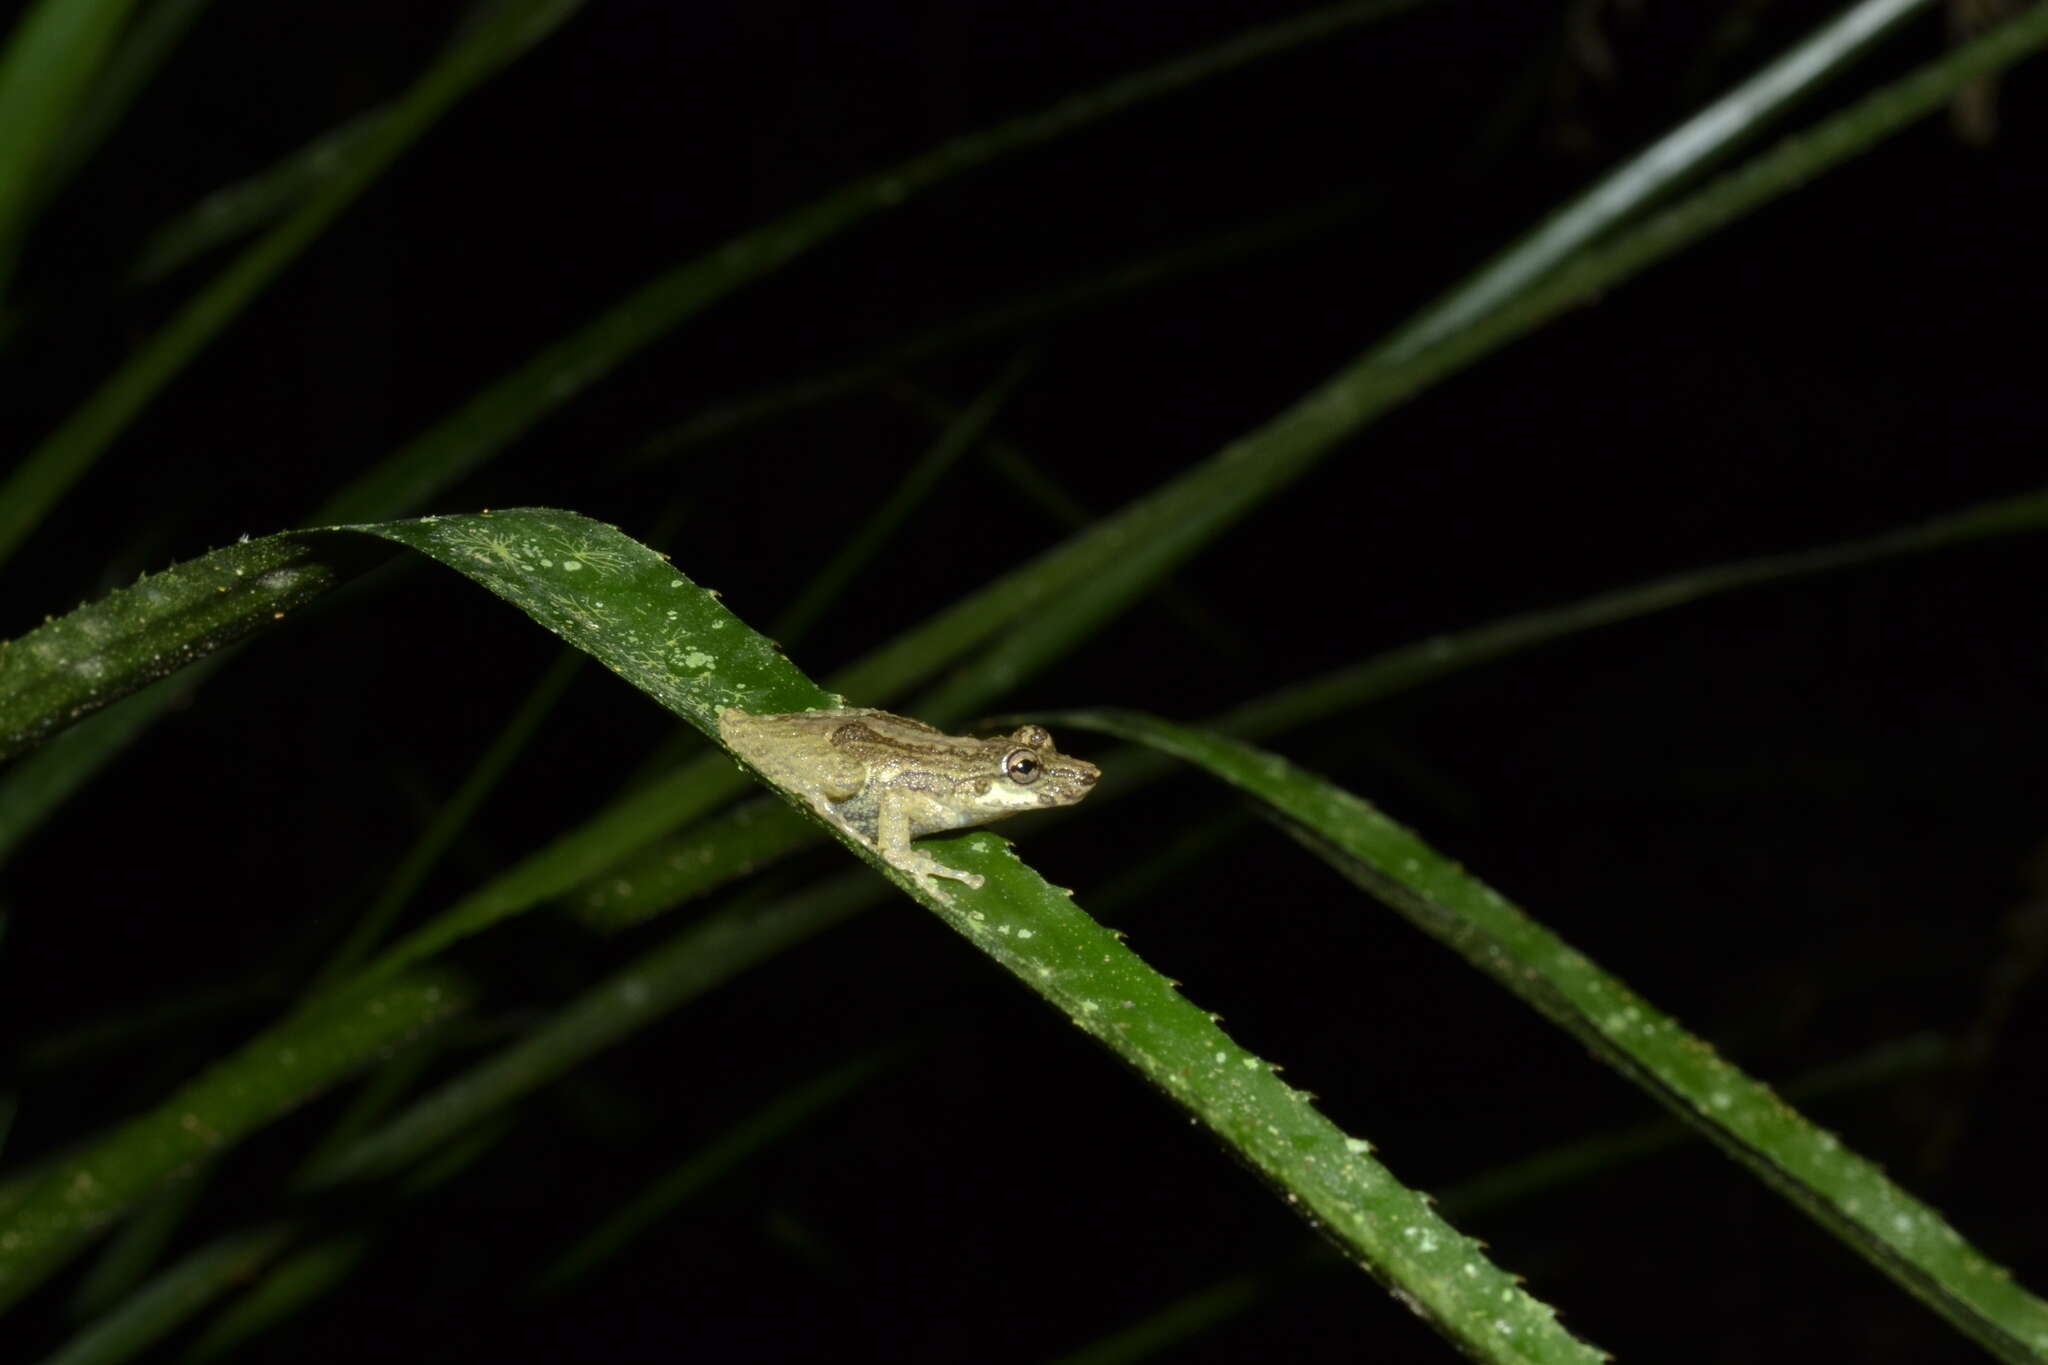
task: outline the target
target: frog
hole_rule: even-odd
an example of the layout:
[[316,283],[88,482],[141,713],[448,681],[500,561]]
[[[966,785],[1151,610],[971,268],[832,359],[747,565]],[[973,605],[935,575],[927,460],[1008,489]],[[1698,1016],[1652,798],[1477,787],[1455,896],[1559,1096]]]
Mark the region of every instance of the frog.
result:
[[1059,752],[1045,727],[1027,723],[1009,734],[981,737],[951,735],[924,722],[877,709],[840,708],[781,714],[755,714],[728,707],[718,714],[719,735],[732,750],[767,779],[796,796],[832,826],[852,834],[887,862],[930,890],[942,904],[954,900],[937,882],[947,878],[979,890],[983,876],[944,865],[909,842],[926,834],[981,825],[1020,812],[1070,806],[1088,796],[1100,774],[1095,765]]

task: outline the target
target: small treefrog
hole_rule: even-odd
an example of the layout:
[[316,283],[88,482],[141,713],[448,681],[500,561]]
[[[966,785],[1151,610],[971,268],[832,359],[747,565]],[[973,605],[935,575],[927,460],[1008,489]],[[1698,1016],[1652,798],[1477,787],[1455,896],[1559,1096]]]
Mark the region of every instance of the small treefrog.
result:
[[[1045,728],[1028,724],[1008,735],[983,738],[952,736],[921,722],[875,709],[831,709],[761,716],[730,707],[718,714],[719,734],[732,749],[766,777],[805,800],[820,816],[876,849],[887,862],[914,877],[949,878],[979,889],[985,878],[943,865],[909,843],[921,835],[982,824],[1022,811],[1071,805],[1086,797],[1100,774],[1095,766],[1057,751]],[[932,889],[943,903],[953,899],[934,885]]]

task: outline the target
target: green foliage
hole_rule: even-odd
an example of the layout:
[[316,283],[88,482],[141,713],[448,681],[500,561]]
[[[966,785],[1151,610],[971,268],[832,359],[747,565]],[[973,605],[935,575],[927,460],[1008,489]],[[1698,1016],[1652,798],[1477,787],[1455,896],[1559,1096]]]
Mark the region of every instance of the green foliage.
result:
[[[104,1231],[205,1166],[230,1167],[264,1144],[295,1144],[258,1218],[237,1207],[232,1231],[190,1232],[183,1202],[165,1202],[131,1254],[103,1262],[62,1360],[127,1360],[196,1321],[189,1357],[210,1360],[283,1329],[362,1272],[390,1227],[336,1224],[335,1207],[367,1190],[402,1207],[444,1181],[474,1180],[491,1146],[658,1024],[681,1033],[702,1076],[727,1042],[675,1017],[902,891],[1150,1086],[1462,1354],[1492,1361],[1603,1359],[1352,1131],[1221,1026],[1200,982],[1177,983],[989,833],[953,837],[941,856],[988,879],[952,904],[834,828],[867,869],[812,880],[781,869],[503,1024],[477,1018],[497,989],[487,950],[517,930],[596,938],[648,926],[797,853],[826,827],[800,805],[736,804],[751,776],[720,751],[664,756],[520,845],[489,849],[449,901],[394,938],[389,924],[460,844],[571,676],[564,663],[334,945],[250,976],[235,1037],[159,1085],[0,1176],[0,1311],[19,1312]],[[1867,149],[2048,41],[2048,4],[1850,104],[1673,203],[1657,203],[1732,150],[1736,107],[1745,132],[1849,60],[1904,7],[1866,4],[1615,175],[1378,343],[1362,346],[1256,426],[1160,477],[1036,555],[1012,548],[1013,506],[974,524],[987,581],[818,680],[697,580],[698,565],[572,509],[530,508],[407,518],[707,309],[918,196],[1232,71],[1412,7],[1384,1],[1334,6],[1238,36],[909,157],[666,267],[484,386],[383,459],[307,502],[310,530],[282,531],[184,559],[0,643],[0,802],[0,856],[21,847],[152,727],[245,641],[325,630],[360,613],[394,557],[446,567],[608,671],[715,744],[719,710],[801,711],[852,698],[956,727],[1088,644],[1367,429],[1420,394]],[[1545,644],[1744,589],[2042,529],[2048,492],[2035,492],[1863,539],[1699,569],[1374,653],[1324,677],[1294,678],[1197,728],[1134,712],[1072,712],[1063,719],[1150,746],[1106,759],[1103,787],[1075,817],[1110,827],[1179,758],[1263,807],[1367,896],[1396,909],[1739,1161],[1757,1181],[2003,1360],[2048,1360],[2048,1309],[1944,1219],[1548,926],[1348,790],[1248,744]],[[396,101],[340,125],[154,236],[136,273],[153,278],[273,222],[109,374],[0,484],[0,556],[21,547],[149,406],[432,126],[577,14],[574,0],[486,4]],[[64,166],[66,114],[96,96],[118,110],[167,46],[112,5],[42,0],[20,24],[0,70],[0,261],[10,261]],[[864,1039],[861,1056],[822,1064],[664,1169],[535,1280],[553,1294],[623,1270],[647,1236],[900,1063],[908,1049]],[[847,520],[841,549],[784,618],[789,634],[815,627],[906,543],[934,533],[918,512],[1033,374],[1021,360],[953,421],[896,496]],[[366,1072],[353,1109],[321,1135],[283,1121]],[[1258,1294],[1234,1282],[1186,1323],[1249,1310]],[[229,826],[182,834],[225,866],[237,853]],[[452,634],[443,672],[490,669]],[[742,1020],[743,1040],[782,1054],[773,1023]],[[704,435],[687,426],[643,446],[640,460]],[[764,556],[790,553],[771,514],[757,530]],[[731,472],[697,470],[691,492],[712,498]],[[1243,905],[1248,943],[1273,906]],[[148,1029],[122,1025],[111,1045],[131,1048]],[[1170,711],[1174,679],[1143,684]],[[1076,1117],[1075,1142],[1113,1142]],[[842,385],[793,384],[803,402]]]

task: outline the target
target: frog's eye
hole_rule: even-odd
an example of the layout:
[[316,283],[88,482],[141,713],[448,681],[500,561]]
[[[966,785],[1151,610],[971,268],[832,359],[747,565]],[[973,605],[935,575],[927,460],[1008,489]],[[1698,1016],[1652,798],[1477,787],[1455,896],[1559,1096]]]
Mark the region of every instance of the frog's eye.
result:
[[1044,768],[1036,753],[1030,748],[1018,748],[1010,752],[1003,761],[1004,772],[1013,781],[1020,785],[1030,785],[1038,779]]

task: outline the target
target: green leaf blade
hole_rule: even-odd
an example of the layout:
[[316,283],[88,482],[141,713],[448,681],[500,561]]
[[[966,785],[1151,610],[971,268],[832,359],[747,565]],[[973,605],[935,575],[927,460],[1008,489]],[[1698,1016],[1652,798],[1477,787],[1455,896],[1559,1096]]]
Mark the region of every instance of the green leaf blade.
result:
[[47,623],[17,640],[0,643],[0,760],[24,752],[59,728],[236,641],[275,625],[301,606],[385,557],[331,537],[272,537],[230,546],[176,566]]
[[346,991],[271,1030],[184,1087],[166,1103],[129,1122],[104,1139],[54,1164],[0,1215],[0,1311],[21,1299],[107,1224],[186,1165],[221,1150],[286,1113],[347,1074],[465,1005],[469,992],[450,974],[424,971],[370,987]]
[[61,145],[74,110],[84,103],[133,4],[133,0],[40,0],[22,16],[0,58],[0,298],[8,292],[21,239],[42,197],[46,170]]
[[2009,1273],[1978,1252],[1940,1216],[1699,1039],[1504,897],[1358,797],[1261,750],[1138,713],[1097,711],[1062,714],[1054,723],[1097,729],[1148,744],[1197,764],[1270,806],[1290,832],[1359,884],[1587,1045],[1598,1056],[1720,1146],[1884,1272],[2002,1359],[2032,1360],[2048,1349],[2048,1305],[2014,1283]]

